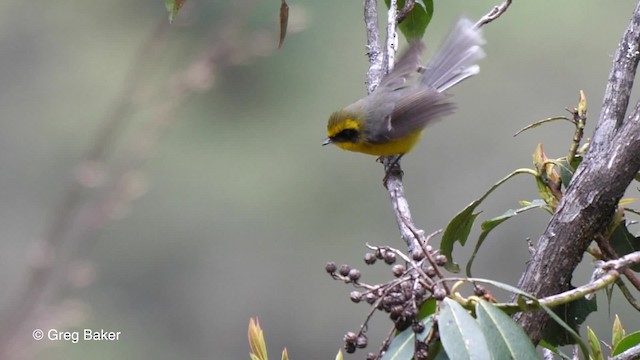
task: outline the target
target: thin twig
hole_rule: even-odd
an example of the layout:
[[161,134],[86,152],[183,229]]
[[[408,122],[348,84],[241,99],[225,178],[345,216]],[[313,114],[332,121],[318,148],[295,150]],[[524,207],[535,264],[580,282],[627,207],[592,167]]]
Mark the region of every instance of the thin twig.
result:
[[383,247],[385,250],[390,251],[401,257],[406,263],[410,264],[412,269],[409,270],[415,270],[420,276],[421,277],[425,279],[430,279],[422,269],[421,266],[411,259],[401,251],[397,249],[389,247]]
[[392,339],[393,339],[394,335],[396,334],[397,330],[394,325],[392,326],[384,340],[382,344],[378,353],[382,354],[387,351]]
[[475,25],[476,28],[479,28],[493,21],[502,15],[508,8],[511,4],[513,0],[506,0],[500,5],[496,6],[488,13],[479,20]]
[[[601,276],[586,284],[576,288],[557,294],[537,299],[537,301],[529,300],[525,300],[525,304],[532,308],[537,308],[537,303],[551,307],[558,306],[585,297],[586,295],[594,293],[610,285],[618,280],[622,271],[627,268],[636,264],[640,264],[640,250],[626,255],[618,259],[605,262],[598,265],[600,270],[604,271]],[[436,281],[437,283],[454,282],[472,282],[485,283],[484,279],[470,278],[450,277]],[[503,309],[520,310],[521,306],[518,302],[512,302],[510,303],[499,303],[494,305]]]
[[400,23],[406,19],[406,18],[413,9],[415,6],[415,0],[406,0],[405,3],[404,7],[398,12],[397,21],[399,23]]
[[[600,257],[604,260],[611,260],[620,258],[619,254],[613,248],[607,238],[600,234],[595,236],[595,240],[600,250]],[[632,270],[628,268],[623,269],[623,274],[631,283],[636,289],[640,290],[640,280],[637,278]]]
[[615,284],[623,295],[627,302],[638,311],[640,311],[640,304],[638,301],[629,290],[626,285],[621,279],[617,279]]
[[582,140],[587,119],[587,110],[586,99],[583,91],[580,89],[580,98],[578,107],[573,110],[568,111],[573,115],[573,122],[576,128],[574,134],[567,158],[567,161],[570,166],[572,164]]

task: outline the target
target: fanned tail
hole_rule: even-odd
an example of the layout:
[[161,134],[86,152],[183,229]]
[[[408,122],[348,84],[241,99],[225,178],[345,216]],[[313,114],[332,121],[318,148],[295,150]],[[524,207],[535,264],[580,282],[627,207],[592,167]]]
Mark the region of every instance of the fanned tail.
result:
[[424,70],[424,74],[421,81],[422,85],[432,88],[442,92],[459,83],[467,78],[479,73],[480,69],[476,63],[486,55],[481,47],[485,42],[480,29],[476,28],[474,22],[466,18],[461,18],[453,28],[438,50],[431,59]]

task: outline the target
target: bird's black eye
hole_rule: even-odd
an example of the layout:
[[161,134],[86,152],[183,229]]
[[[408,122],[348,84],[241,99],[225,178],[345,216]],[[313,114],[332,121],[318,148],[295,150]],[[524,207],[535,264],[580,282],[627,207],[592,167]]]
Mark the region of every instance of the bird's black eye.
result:
[[358,140],[359,136],[359,132],[355,129],[345,129],[336,134],[335,136],[331,137],[332,142],[349,142],[356,143]]

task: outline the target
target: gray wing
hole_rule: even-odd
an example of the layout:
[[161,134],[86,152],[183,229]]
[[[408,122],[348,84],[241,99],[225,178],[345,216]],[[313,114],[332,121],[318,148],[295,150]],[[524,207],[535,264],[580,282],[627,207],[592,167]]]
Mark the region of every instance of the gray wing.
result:
[[374,131],[369,131],[369,141],[373,143],[380,143],[401,138],[409,135],[416,131],[420,131],[428,125],[433,122],[440,119],[446,115],[453,113],[455,109],[455,104],[450,101],[450,96],[439,92],[434,89],[421,87],[423,88],[412,88],[402,89],[396,92],[401,96],[397,99],[396,105],[377,129],[371,129]]
[[418,70],[421,65],[420,55],[424,50],[425,46],[423,42],[419,41],[415,41],[408,45],[410,46],[394,65],[393,70],[382,79],[379,87],[382,88],[397,89],[404,85],[409,77],[418,74]]

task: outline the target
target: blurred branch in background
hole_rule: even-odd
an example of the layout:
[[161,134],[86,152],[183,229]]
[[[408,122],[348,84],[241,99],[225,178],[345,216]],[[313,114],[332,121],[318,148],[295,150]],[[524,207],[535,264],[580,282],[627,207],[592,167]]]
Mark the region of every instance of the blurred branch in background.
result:
[[[80,259],[88,255],[96,240],[95,233],[108,222],[120,216],[132,200],[141,195],[145,189],[141,169],[168,128],[179,120],[177,112],[194,94],[208,90],[215,85],[216,75],[226,67],[243,63],[253,58],[271,53],[277,46],[277,35],[265,37],[264,33],[272,30],[248,31],[245,20],[249,17],[254,1],[232,2],[222,20],[212,26],[210,39],[204,39],[202,47],[184,69],[178,71],[157,91],[141,101],[141,95],[147,91],[150,73],[154,71],[165,45],[170,26],[165,17],[160,21],[144,40],[134,58],[123,86],[83,159],[78,165],[65,195],[53,213],[50,230],[41,242],[35,243],[29,254],[29,271],[23,289],[16,297],[14,302],[5,309],[0,324],[0,359],[22,358],[32,356],[36,349],[27,346],[32,340],[32,331],[37,328],[50,328],[79,321],[83,307],[64,301],[63,291],[69,287],[86,285],[91,282],[93,271],[89,263]],[[145,119],[139,130],[131,136],[120,159],[110,160],[116,152],[116,145],[131,122],[131,117],[143,108],[151,110],[152,116]],[[181,16],[195,13],[195,2],[189,2],[181,12]]]
[[106,209],[104,201],[89,200],[88,189],[95,190],[106,187],[105,181],[107,176],[106,161],[116,139],[127,123],[127,119],[134,110],[134,97],[144,81],[145,68],[150,60],[157,54],[167,33],[168,25],[165,21],[161,21],[143,42],[128,73],[127,80],[112,108],[101,122],[102,126],[82,161],[77,167],[67,191],[56,210],[53,212],[50,230],[41,241],[33,244],[29,256],[30,271],[23,290],[12,305],[5,309],[0,329],[0,353],[2,358],[13,358],[19,349],[24,347],[30,325],[37,323],[46,305],[55,295],[64,281],[66,267],[70,262],[69,254],[63,253],[67,248],[85,239],[89,231],[105,221]]

